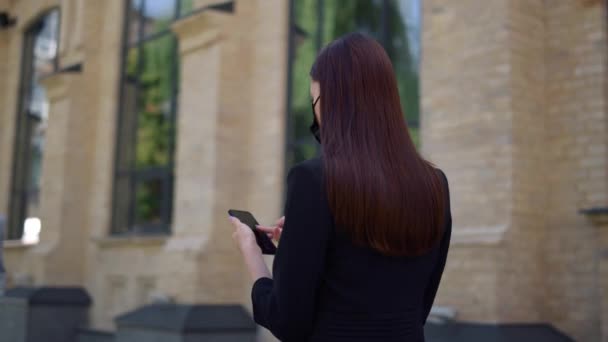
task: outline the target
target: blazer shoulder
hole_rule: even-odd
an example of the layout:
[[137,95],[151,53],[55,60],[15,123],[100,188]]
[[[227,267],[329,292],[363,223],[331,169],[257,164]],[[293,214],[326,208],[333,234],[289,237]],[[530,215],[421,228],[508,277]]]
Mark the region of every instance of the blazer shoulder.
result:
[[439,168],[435,168],[435,172],[447,183],[448,183],[446,174],[445,174],[443,170]]

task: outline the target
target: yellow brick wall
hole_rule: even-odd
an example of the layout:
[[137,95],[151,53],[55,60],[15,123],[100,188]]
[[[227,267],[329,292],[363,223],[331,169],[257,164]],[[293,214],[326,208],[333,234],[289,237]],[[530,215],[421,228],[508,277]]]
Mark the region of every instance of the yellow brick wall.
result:
[[[447,172],[451,182],[454,223],[453,241],[444,280],[439,291],[437,304],[455,306],[461,319],[508,322],[521,321],[525,322],[546,321],[581,341],[600,340],[601,304],[604,282],[597,281],[606,275],[599,272],[598,257],[607,248],[598,241],[600,227],[578,213],[578,209],[607,205],[608,187],[606,96],[606,42],[604,8],[598,4],[585,6],[577,1],[551,2],[544,1],[492,0],[480,7],[476,1],[459,1],[425,0],[424,17],[422,75],[422,151]],[[506,229],[497,232],[495,223]]]
[[544,0],[509,0],[507,10],[504,14],[507,20],[508,40],[503,52],[508,55],[511,122],[509,126],[512,164],[509,177],[511,181],[511,200],[510,207],[511,225],[505,235],[503,260],[497,270],[498,286],[496,293],[498,304],[498,319],[504,322],[515,321],[541,321],[542,301],[541,297],[543,276],[542,257],[538,248],[544,226],[545,209],[544,160],[545,83],[544,60]]
[[496,294],[500,289],[496,272],[504,258],[504,253],[500,246],[503,242],[505,231],[511,228],[512,194],[512,122],[509,54],[506,50],[509,40],[506,16],[499,14],[507,12],[506,1],[486,1],[482,7],[476,0],[453,1],[443,0],[426,0],[423,7],[423,17],[421,83],[422,102],[421,135],[423,153],[445,171],[450,181],[454,228],[453,241],[444,279],[438,294],[437,303],[456,307],[460,318],[468,320],[486,320],[495,321],[499,319],[500,302]]
[[546,7],[546,14],[547,126],[546,156],[548,164],[547,183],[548,199],[546,237],[542,246],[546,260],[546,294],[545,298],[547,318],[582,341],[597,340],[600,316],[597,264],[598,252],[602,247],[598,245],[598,227],[576,212],[582,208],[608,205],[608,169],[606,101],[606,46],[605,9],[600,5],[585,7],[574,1],[552,3]]

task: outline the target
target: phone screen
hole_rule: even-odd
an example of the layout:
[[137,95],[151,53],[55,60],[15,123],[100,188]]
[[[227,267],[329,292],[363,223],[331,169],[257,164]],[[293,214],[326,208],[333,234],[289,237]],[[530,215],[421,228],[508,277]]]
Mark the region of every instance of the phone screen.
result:
[[256,227],[259,223],[251,213],[247,211],[237,210],[230,209],[228,212],[229,215],[238,219],[243,223],[247,225],[254,233],[256,237],[256,241],[258,245],[261,249],[263,254],[276,254],[276,246],[268,236],[264,233],[258,230]]

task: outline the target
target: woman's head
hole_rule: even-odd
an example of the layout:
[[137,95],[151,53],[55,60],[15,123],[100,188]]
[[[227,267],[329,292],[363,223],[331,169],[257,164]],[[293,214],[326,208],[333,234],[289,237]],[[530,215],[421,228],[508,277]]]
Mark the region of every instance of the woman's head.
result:
[[318,101],[313,108],[321,125],[320,133],[325,166],[325,177],[329,203],[338,226],[348,231],[357,243],[370,246],[387,255],[417,255],[427,251],[440,239],[445,205],[442,182],[434,167],[419,155],[409,133],[401,107],[397,84],[391,61],[382,46],[373,39],[359,33],[352,33],[335,40],[321,51],[311,69],[311,97]]
[[[310,71],[311,81],[311,96],[314,101],[318,99],[315,109],[315,113],[320,122],[322,112],[349,113],[346,118],[334,114],[332,123],[350,125],[342,132],[357,130],[357,126],[383,125],[403,122],[397,83],[390,59],[380,44],[373,39],[359,33],[352,33],[338,39],[324,48],[317,58]],[[380,116],[376,116],[380,107],[390,107]],[[330,134],[335,137],[337,132]],[[380,135],[385,131],[379,130]],[[330,122],[327,126],[334,126]],[[329,140],[323,139],[325,144]]]

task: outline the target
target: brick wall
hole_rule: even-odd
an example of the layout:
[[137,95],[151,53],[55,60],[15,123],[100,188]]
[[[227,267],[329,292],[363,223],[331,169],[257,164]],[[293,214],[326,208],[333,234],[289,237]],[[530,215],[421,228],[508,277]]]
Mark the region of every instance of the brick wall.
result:
[[547,122],[546,156],[549,167],[547,177],[548,202],[546,239],[543,245],[546,262],[546,316],[559,327],[572,334],[582,341],[597,340],[600,319],[598,295],[597,250],[597,228],[576,212],[582,208],[608,204],[606,135],[606,57],[605,12],[601,5],[585,7],[575,1],[565,1],[546,6],[546,18]]
[[430,0],[424,2],[422,48],[423,52],[421,76],[422,86],[422,111],[421,136],[423,153],[445,171],[450,182],[454,229],[452,246],[443,282],[438,293],[437,304],[455,306],[461,319],[497,321],[499,304],[496,294],[500,289],[496,272],[505,256],[500,246],[504,233],[511,226],[512,186],[512,123],[509,55],[505,50],[508,45],[507,17],[503,15],[507,10],[506,1],[489,1],[480,6],[478,1],[470,0],[460,1]]
[[541,255],[538,247],[544,226],[545,206],[544,165],[545,90],[544,47],[545,32],[544,25],[544,0],[509,0],[506,15],[509,40],[505,50],[509,60],[509,83],[511,122],[510,127],[510,138],[512,165],[511,174],[511,202],[510,207],[511,225],[505,235],[504,256],[497,273],[499,287],[496,293],[498,304],[498,316],[501,321],[540,321],[543,272]]
[[597,242],[598,228],[577,212],[581,207],[606,206],[608,193],[605,71],[606,45],[604,9],[600,4],[585,5],[575,1],[553,2],[544,1],[492,0],[479,7],[479,2],[426,0],[424,8],[422,79],[423,109],[422,134],[423,152],[446,171],[451,182],[454,228],[452,248],[437,304],[455,306],[461,319],[489,321],[548,321],[580,341],[598,340],[600,335],[600,274],[598,270],[598,254],[602,248]]

